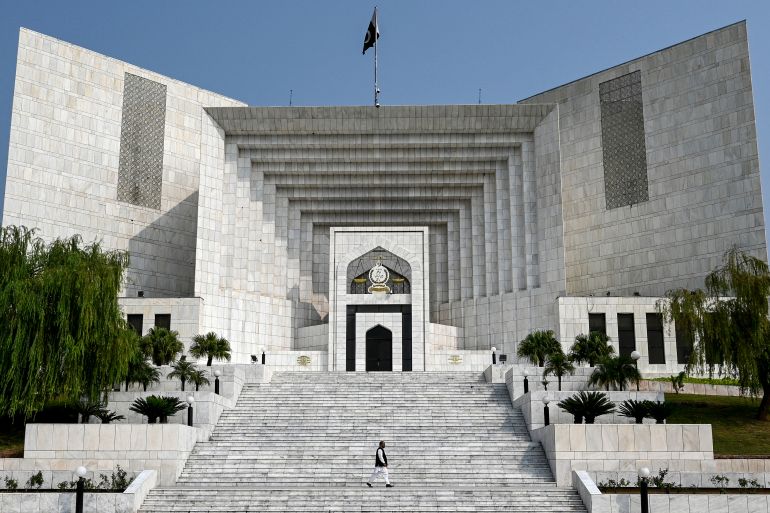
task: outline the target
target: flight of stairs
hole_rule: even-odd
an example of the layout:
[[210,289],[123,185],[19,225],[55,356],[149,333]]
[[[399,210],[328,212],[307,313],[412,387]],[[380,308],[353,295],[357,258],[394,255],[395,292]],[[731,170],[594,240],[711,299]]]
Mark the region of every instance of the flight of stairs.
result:
[[[540,445],[530,441],[521,412],[513,408],[504,384],[487,384],[480,373],[295,373],[275,373],[271,383],[245,386],[234,409],[223,412],[209,442],[197,443],[175,487],[157,488],[148,495],[141,510],[146,513],[190,512],[435,512],[585,512],[576,491],[557,488]],[[365,484],[373,468],[378,441],[385,440],[391,481],[396,487],[387,489],[381,480],[368,489]]]

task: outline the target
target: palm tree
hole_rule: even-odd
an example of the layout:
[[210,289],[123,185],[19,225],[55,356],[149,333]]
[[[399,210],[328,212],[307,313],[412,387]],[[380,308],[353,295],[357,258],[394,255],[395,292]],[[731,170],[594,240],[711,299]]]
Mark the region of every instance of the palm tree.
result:
[[149,385],[160,382],[160,372],[158,368],[151,365],[149,362],[145,361],[143,366],[138,369],[134,382],[142,385],[145,392],[146,392]]
[[177,355],[184,350],[184,346],[179,339],[178,332],[169,330],[161,327],[154,327],[149,330],[148,334],[141,338],[141,348],[146,357],[150,357],[156,366],[167,365],[174,361]]
[[649,401],[639,401],[630,399],[622,402],[618,408],[619,415],[629,418],[635,419],[635,424],[642,424],[644,418],[648,416],[649,412]]
[[140,384],[144,386],[145,392],[148,385],[152,383],[156,383],[160,381],[160,374],[156,367],[152,365],[141,351],[137,351],[129,363],[128,370],[125,380],[126,392],[132,384]]
[[614,353],[614,349],[609,343],[609,337],[604,333],[597,331],[591,331],[588,335],[580,334],[575,338],[575,342],[570,349],[570,357],[573,362],[580,363],[588,363],[591,368],[603,358],[610,356]]
[[134,401],[129,409],[135,412],[148,417],[148,423],[153,424],[160,420],[160,423],[167,423],[168,417],[186,408],[188,405],[176,397],[151,395],[145,398],[139,398]]
[[204,370],[194,369],[191,374],[190,378],[190,382],[195,385],[195,391],[199,391],[199,386],[204,385],[209,385],[210,383],[209,379],[206,376],[206,371]]
[[181,382],[181,390],[185,391],[185,383],[188,381],[192,381],[193,375],[197,370],[194,363],[187,361],[185,356],[182,356],[179,360],[170,367],[174,370],[167,375],[168,378],[178,378]]
[[604,386],[608,392],[611,386],[622,391],[629,382],[638,382],[640,379],[640,375],[636,366],[631,358],[627,356],[618,356],[616,357],[606,357],[600,361],[590,377],[588,383],[592,385]]
[[582,391],[556,404],[565,411],[573,415],[576,424],[580,424],[584,418],[586,424],[593,424],[597,416],[613,413],[615,410],[615,406],[604,393],[598,392],[590,392]]
[[558,351],[551,352],[547,357],[543,377],[545,377],[549,374],[552,374],[557,377],[558,383],[558,390],[561,391],[561,385],[562,377],[567,374],[572,375],[576,369],[570,360],[559,347]]
[[547,356],[554,351],[561,350],[561,347],[552,330],[545,331],[535,331],[529,334],[524,340],[520,342],[517,352],[517,357],[527,359],[534,364],[543,367]]
[[190,348],[189,352],[193,357],[198,358],[207,357],[207,362],[206,366],[211,366],[214,359],[231,361],[231,350],[229,342],[224,338],[219,337],[215,332],[210,332],[205,335],[197,335],[193,338],[193,342]]

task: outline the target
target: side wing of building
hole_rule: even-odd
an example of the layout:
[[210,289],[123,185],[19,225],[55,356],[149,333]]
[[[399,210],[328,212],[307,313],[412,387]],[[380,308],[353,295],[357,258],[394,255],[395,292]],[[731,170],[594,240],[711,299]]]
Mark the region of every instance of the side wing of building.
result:
[[134,297],[139,290],[149,297],[188,297],[193,295],[202,123],[206,115],[202,106],[238,106],[244,104],[24,28],[20,30],[13,103],[3,223],[37,228],[39,236],[47,240],[81,234],[86,242],[101,240],[105,248],[130,250],[131,261],[125,293]]
[[660,296],[673,287],[703,287],[703,277],[720,262],[725,251],[734,245],[764,260],[767,256],[746,23],[740,22],[523,100],[523,103],[559,103],[559,114],[566,279],[567,295],[593,295],[632,296]]

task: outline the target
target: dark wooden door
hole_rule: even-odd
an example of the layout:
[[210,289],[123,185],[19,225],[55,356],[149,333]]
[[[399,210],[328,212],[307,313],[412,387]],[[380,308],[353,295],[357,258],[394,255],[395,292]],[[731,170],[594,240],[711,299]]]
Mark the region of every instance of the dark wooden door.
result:
[[366,371],[392,371],[392,332],[381,326],[377,326],[366,332]]

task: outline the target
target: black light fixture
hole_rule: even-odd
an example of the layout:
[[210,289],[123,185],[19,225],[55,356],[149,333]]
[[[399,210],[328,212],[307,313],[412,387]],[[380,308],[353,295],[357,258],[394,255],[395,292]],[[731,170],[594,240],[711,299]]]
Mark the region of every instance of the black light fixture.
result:
[[264,365],[266,364],[266,360],[265,347],[261,348],[262,353],[261,356],[261,364]]
[[492,363],[494,366],[497,362],[496,357],[496,347],[493,347],[491,348],[492,352]]
[[258,360],[258,359],[257,355],[252,354],[251,357],[251,362],[252,364],[256,364]]
[[638,291],[634,291],[636,292],[633,292],[633,296],[636,297],[640,297],[640,293]]
[[645,467],[640,468],[638,473],[640,480],[640,491],[641,513],[649,513],[648,494],[648,482],[650,474],[650,470]]
[[527,374],[525,372],[523,380],[524,392],[525,394],[529,392],[529,382]]
[[221,371],[217,369],[213,373],[215,377],[215,394],[219,395],[220,391],[220,382],[219,378],[221,374]]
[[141,290],[137,292],[137,296],[141,298],[145,297],[144,296],[144,291]]
[[76,500],[75,513],[83,513],[84,489],[85,477],[87,473],[87,469],[83,466],[79,466],[76,470],[76,474],[78,475],[78,480],[76,486]]
[[550,416],[548,404],[549,404],[549,400],[546,396],[542,400],[544,407],[543,414],[544,422],[544,426],[548,426],[550,423]]
[[189,395],[187,398],[188,408],[188,425],[189,427],[193,427],[193,404],[195,400],[193,396]]

